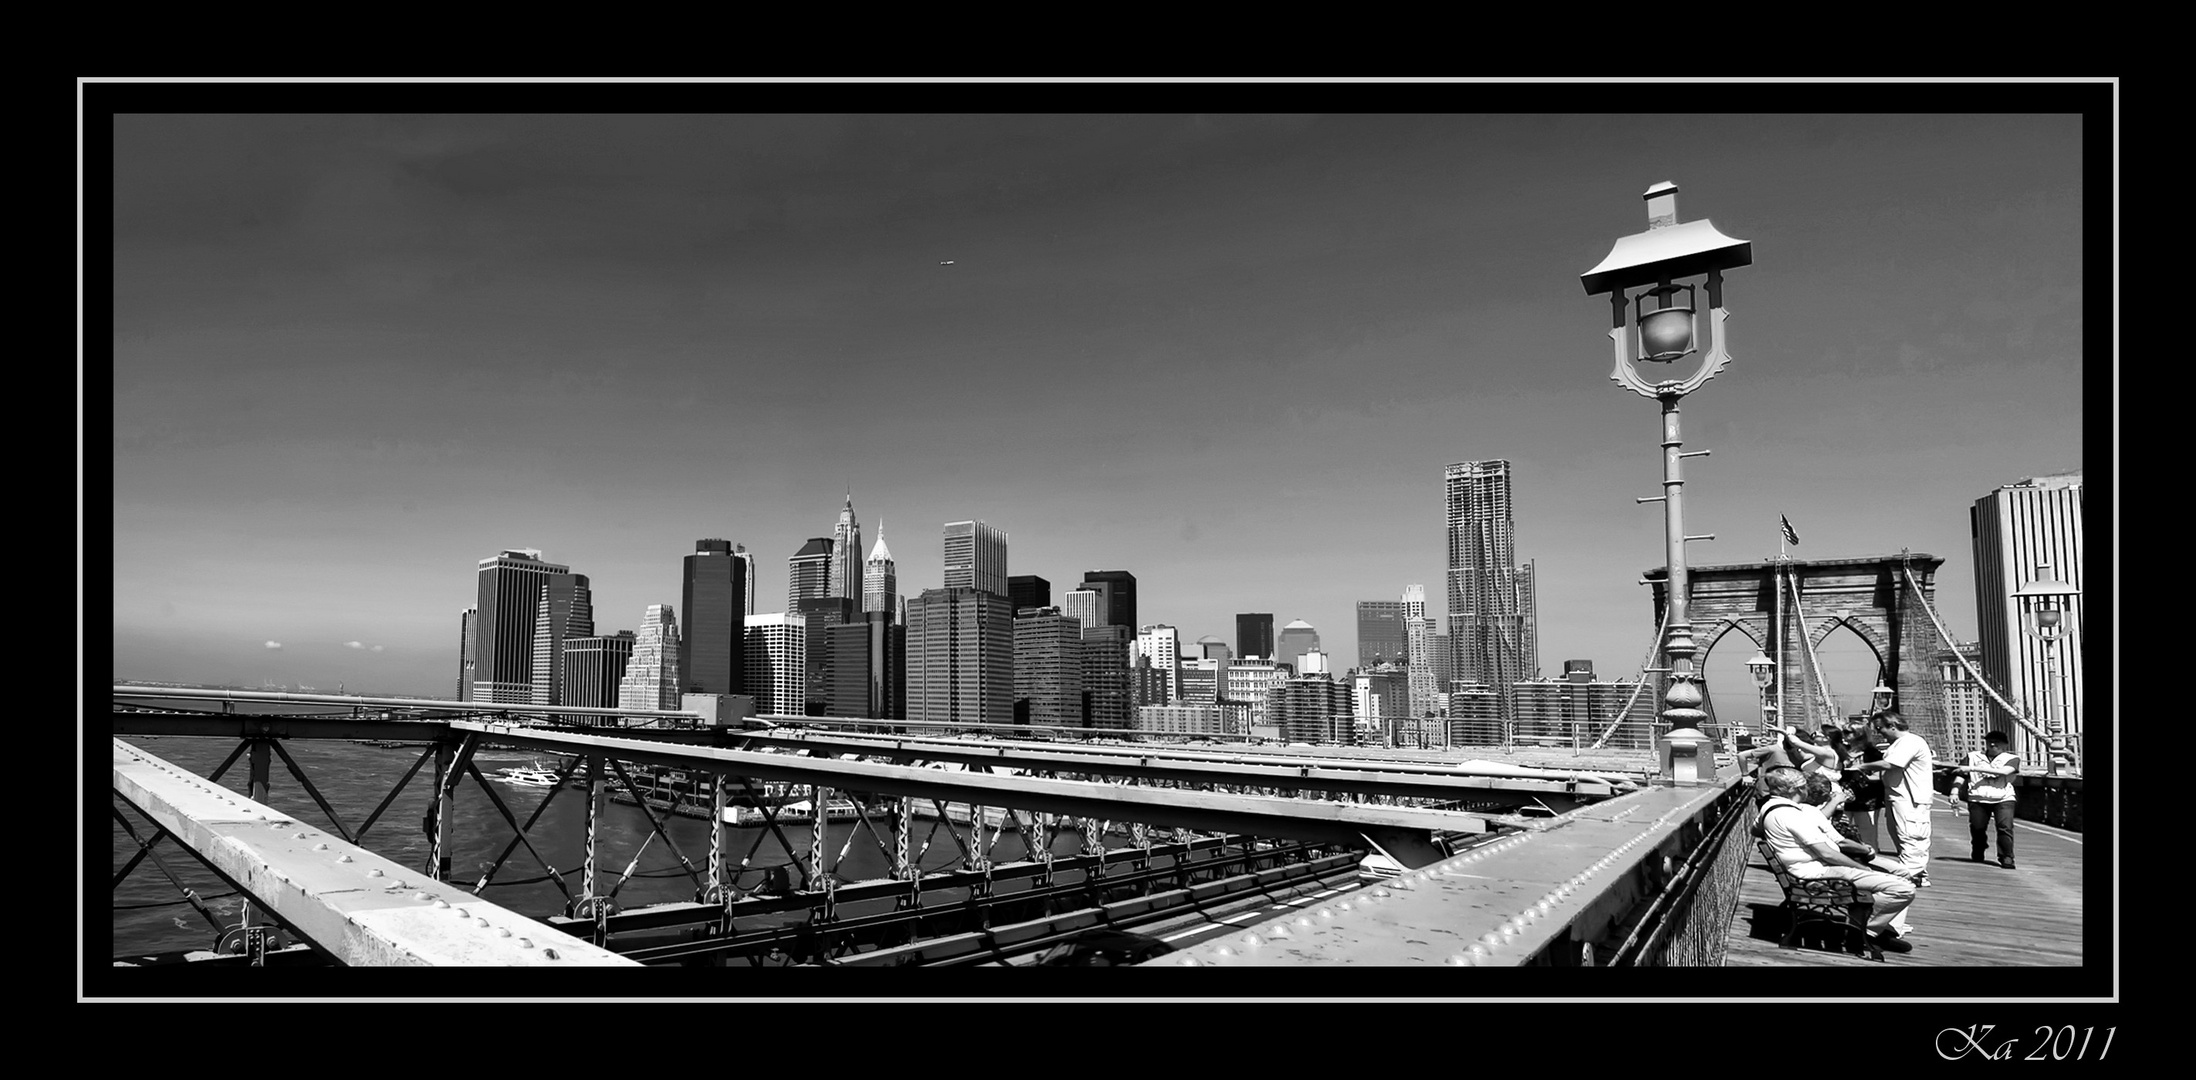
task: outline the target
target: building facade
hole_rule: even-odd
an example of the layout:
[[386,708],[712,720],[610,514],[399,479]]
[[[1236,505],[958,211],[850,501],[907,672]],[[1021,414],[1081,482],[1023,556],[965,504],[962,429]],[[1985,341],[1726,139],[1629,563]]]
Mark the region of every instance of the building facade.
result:
[[[1968,664],[1981,669],[1982,653],[1980,643],[1960,643],[1957,653],[1950,649],[1940,649],[1934,655],[1939,681],[1948,745],[1932,749],[1937,761],[1964,762],[1966,752],[1981,748],[1993,721],[1991,704],[1981,684],[1968,670]],[[1960,661],[1963,656],[1967,662],[1965,666]]]
[[694,553],[683,558],[682,609],[685,619],[681,646],[679,684],[682,693],[715,694],[746,694],[744,651],[747,596],[746,565],[735,557],[730,541],[713,538],[697,540]]
[[1132,716],[1130,679],[1131,637],[1128,628],[1109,625],[1086,625],[1081,628],[1082,642],[1083,683],[1089,699],[1089,726],[1096,729],[1124,730],[1130,727]]
[[657,604],[646,607],[624,675],[619,684],[618,708],[625,709],[678,709],[681,704],[678,682],[680,637],[674,607],[668,604]]
[[745,592],[742,608],[743,615],[751,615],[756,613],[757,576],[755,554],[745,549],[744,544],[736,544],[732,556],[740,562],[745,583]]
[[1420,718],[1439,715],[1444,709],[1437,672],[1433,661],[1435,640],[1433,620],[1422,615],[1405,618],[1409,707],[1409,715]]
[[1163,624],[1153,624],[1139,628],[1133,647],[1135,655],[1147,660],[1151,670],[1164,681],[1164,699],[1156,701],[1145,699],[1142,704],[1160,704],[1176,702],[1181,699],[1180,666],[1181,655],[1178,632],[1175,627]]
[[1086,715],[1082,626],[1076,619],[1063,615],[1057,606],[1019,607],[1012,628],[1014,643],[1013,668],[1016,722],[1042,726],[1085,727]]
[[621,685],[636,643],[634,631],[621,631],[612,635],[571,638],[563,643],[562,675],[564,680],[561,703],[570,706],[613,708],[621,707]]
[[[2026,707],[2033,723],[2047,731],[2050,717],[2061,721],[2068,736],[2078,742],[2083,734],[2085,702],[2083,592],[2087,584],[2084,558],[2083,477],[2080,472],[2031,478],[1994,490],[1976,501],[1970,512],[1975,562],[1978,635],[1984,677],[2013,704]],[[2045,643],[2028,634],[2015,593],[2041,577],[2055,579],[2079,591],[2065,602],[2056,646],[2057,673],[2054,681]],[[1991,725],[2010,734],[2014,751],[2029,765],[2042,765],[2049,760],[2048,748],[1993,702]]]
[[1275,641],[1273,617],[1271,613],[1237,613],[1236,618],[1236,650],[1239,657],[1259,657],[1269,659],[1275,658]]
[[1454,679],[1485,685],[1507,703],[1510,684],[1530,676],[1538,665],[1527,635],[1527,619],[1520,592],[1520,569],[1516,561],[1510,462],[1502,460],[1454,463],[1445,468],[1449,631],[1452,639]]
[[1271,690],[1268,701],[1268,722],[1279,730],[1281,738],[1289,742],[1317,745],[1352,745],[1357,740],[1350,686],[1323,675],[1289,677]]
[[944,529],[943,581],[945,589],[977,589],[1005,599],[1011,595],[1008,580],[1008,534],[980,521],[963,521],[945,524]]
[[1137,710],[1135,729],[1148,734],[1211,738],[1238,738],[1242,736],[1242,712],[1240,708],[1211,703],[1185,703],[1169,705],[1144,705]]
[[1008,578],[1008,595],[1016,611],[1052,607],[1050,583],[1047,579],[1034,575],[1017,575]]
[[833,540],[828,537],[810,538],[788,561],[789,580],[786,610],[790,613],[799,611],[804,600],[825,598],[829,596]]
[[1086,631],[1106,624],[1099,611],[1100,595],[1094,590],[1079,587],[1062,593],[1059,605],[1062,615],[1076,619]]
[[932,722],[1011,724],[1015,694],[1013,622],[1009,599],[1003,594],[975,588],[928,589],[906,603],[907,719]]
[[885,543],[882,523],[880,518],[879,537],[865,565],[863,600],[862,608],[865,613],[881,612],[898,619],[898,606],[896,564]]
[[1288,664],[1301,675],[1305,671],[1302,660],[1303,654],[1322,651],[1317,630],[1304,620],[1294,620],[1283,628],[1277,639],[1278,660]]
[[1124,570],[1092,570],[1085,572],[1081,587],[1098,593],[1100,597],[1099,608],[1100,624],[1127,627],[1133,633],[1142,625],[1138,620],[1137,583],[1133,574]]
[[822,714],[834,717],[904,719],[905,682],[905,631],[888,612],[867,612],[855,620],[829,627],[826,633],[830,680]]
[[1226,700],[1243,703],[1248,711],[1248,722],[1255,726],[1263,727],[1272,723],[1269,714],[1270,696],[1274,689],[1290,677],[1288,670],[1280,667],[1276,661],[1266,658],[1254,657],[1229,660],[1226,678]]
[[862,532],[854,511],[850,489],[833,531],[826,596],[851,599],[859,604],[865,600]]
[[1457,684],[1448,695],[1448,726],[1450,746],[1505,747],[1509,743],[1508,726],[1503,717],[1501,699],[1489,687],[1465,682]]
[[589,581],[585,575],[565,574],[548,577],[538,602],[533,637],[532,689],[531,700],[534,704],[562,705],[562,643],[569,638],[592,636],[594,632]]
[[[569,567],[544,561],[537,550],[505,550],[495,557],[479,560],[474,625],[473,688],[467,700],[514,704],[534,704],[536,641],[542,598],[554,579],[570,577]],[[564,588],[564,609],[569,613],[569,580]]]
[[1591,746],[1609,732],[1603,747],[1619,749],[1652,749],[1657,720],[1654,687],[1641,690],[1638,681],[1596,681],[1590,662],[1570,661],[1564,678],[1522,680],[1512,687],[1513,738],[1516,742],[1568,746]]
[[807,624],[803,616],[785,613],[765,613],[749,617],[744,623],[745,645],[743,661],[748,689],[760,714],[797,716],[805,714],[808,670],[806,642]]
[[460,701],[472,700],[475,664],[478,608],[468,607],[461,612],[461,646],[456,699]]
[[1356,605],[1358,648],[1357,667],[1369,668],[1379,664],[1405,661],[1407,654],[1407,641],[1403,623],[1403,604],[1398,601],[1358,601]]

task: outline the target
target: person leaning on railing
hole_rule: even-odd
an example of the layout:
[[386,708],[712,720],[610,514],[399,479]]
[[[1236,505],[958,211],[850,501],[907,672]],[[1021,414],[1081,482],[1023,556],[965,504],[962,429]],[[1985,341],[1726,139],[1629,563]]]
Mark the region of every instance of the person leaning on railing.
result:
[[1850,882],[1872,905],[1867,932],[1880,948],[1894,952],[1910,952],[1912,948],[1893,923],[1915,899],[1916,887],[1905,878],[1878,869],[1847,854],[1830,822],[1818,809],[1799,801],[1807,792],[1808,780],[1797,768],[1777,767],[1764,770],[1763,783],[1770,797],[1760,813],[1758,828],[1787,874],[1798,880],[1836,879]]

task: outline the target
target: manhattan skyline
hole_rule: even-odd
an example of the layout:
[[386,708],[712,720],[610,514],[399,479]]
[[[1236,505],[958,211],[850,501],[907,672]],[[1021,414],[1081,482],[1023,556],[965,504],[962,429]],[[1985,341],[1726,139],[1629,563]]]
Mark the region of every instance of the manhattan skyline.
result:
[[2108,138],[2075,115],[1101,115],[243,116],[173,113],[114,118],[114,676],[203,683],[278,680],[447,697],[479,560],[524,547],[591,579],[597,633],[637,628],[647,605],[679,602],[681,563],[699,537],[722,537],[755,552],[762,598],[784,596],[786,560],[852,506],[866,527],[889,519],[901,596],[941,586],[943,525],[978,519],[1013,537],[1006,572],[1071,583],[1100,568],[1136,575],[1141,621],[1231,640],[1237,612],[1311,622],[1334,657],[1356,656],[1354,604],[1444,580],[1442,468],[1463,461],[1511,461],[1518,560],[1536,563],[1542,673],[1583,657],[1605,678],[1632,677],[1655,627],[1640,573],[1661,563],[1660,477],[1655,408],[1607,381],[1606,301],[1585,296],[1577,277],[1646,221],[1640,192],[1663,179],[1679,184],[1679,214],[1754,243],[1755,265],[1727,275],[1733,364],[1684,405],[1687,470],[1687,527],[1700,565],[1774,556],[1780,513],[1799,530],[1801,560],[1914,550],[1944,557],[1937,602],[1957,635],[1977,635],[1967,508],[1998,485],[2083,468],[2083,140]]

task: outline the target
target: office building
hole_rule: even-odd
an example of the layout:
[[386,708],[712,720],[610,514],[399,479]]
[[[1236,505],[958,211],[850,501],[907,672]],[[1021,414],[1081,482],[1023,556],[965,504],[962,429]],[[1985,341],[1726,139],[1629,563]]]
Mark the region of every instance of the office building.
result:
[[827,628],[826,642],[829,653],[829,687],[822,714],[834,717],[904,719],[905,667],[905,628],[896,624],[889,612],[866,612],[854,620]]
[[1540,678],[1537,648],[1538,637],[1536,577],[1535,564],[1530,560],[1515,569],[1519,634],[1517,641],[1518,667],[1528,678]]
[[830,570],[832,562],[832,539],[828,537],[810,538],[799,551],[789,559],[789,581],[787,603],[787,612],[797,612],[803,600],[825,598],[830,595]]
[[867,612],[882,612],[897,620],[899,615],[899,598],[897,592],[896,564],[885,543],[881,518],[878,539],[865,565],[862,611]]
[[1008,534],[980,521],[963,521],[945,524],[944,529],[944,589],[977,589],[1005,599],[1010,595],[1008,580]]
[[1376,737],[1368,741],[1383,745],[1397,745],[1396,736],[1402,721],[1410,717],[1407,674],[1403,667],[1390,663],[1383,663],[1371,669],[1361,669],[1351,678],[1353,712],[1363,726],[1374,732]]
[[1357,736],[1350,687],[1323,674],[1286,679],[1269,693],[1267,708],[1268,722],[1278,728],[1281,737],[1289,742],[1317,745],[1353,745]]
[[636,645],[636,637],[634,631],[620,631],[612,635],[571,638],[563,642],[562,687],[561,704],[581,707],[620,708],[621,684]]
[[1262,727],[1271,724],[1268,713],[1271,691],[1290,676],[1290,672],[1269,658],[1252,657],[1229,660],[1226,676],[1226,700],[1243,703],[1247,709],[1248,723]]
[[541,600],[555,579],[566,579],[562,589],[564,613],[570,614],[570,567],[544,562],[538,551],[516,548],[479,561],[474,624],[473,688],[468,700],[525,705],[534,702],[536,643],[536,629],[555,630],[554,605],[549,620],[542,619]]
[[1228,685],[1232,661],[1224,656],[1183,658],[1178,664],[1179,700],[1194,702],[1217,702],[1221,700]]
[[1330,674],[1335,672],[1330,654],[1322,650],[1314,649],[1299,655],[1293,669],[1298,675],[1317,674]]
[[618,708],[625,709],[678,709],[681,705],[678,683],[680,638],[673,605],[656,604],[647,606],[619,687]]
[[1501,698],[1488,687],[1470,682],[1459,682],[1448,695],[1448,724],[1450,746],[1500,747],[1509,745],[1508,724],[1503,720]]
[[1086,625],[1081,628],[1082,644],[1083,683],[1089,702],[1089,727],[1106,730],[1125,730],[1131,723],[1130,654],[1131,638],[1128,628],[1108,625]]
[[815,716],[835,715],[829,707],[833,687],[839,678],[839,658],[833,649],[833,629],[864,622],[858,600],[843,597],[827,596],[806,598],[799,603],[797,614],[804,622],[806,649],[806,671],[805,714]]
[[741,563],[745,589],[744,602],[742,607],[743,615],[753,615],[756,611],[757,577],[755,554],[745,549],[744,544],[736,544],[732,555]]
[[1058,607],[1041,606],[1018,608],[1012,630],[1014,643],[1013,672],[1015,691],[1015,722],[1039,726],[1086,727],[1086,708],[1082,627],[1078,621],[1062,614]]
[[461,647],[457,694],[457,701],[473,700],[478,608],[468,607],[461,612]]
[[1050,584],[1047,579],[1033,575],[1018,575],[1008,578],[1008,595],[1016,611],[1051,607]]
[[1139,628],[1133,647],[1135,655],[1148,660],[1151,670],[1164,680],[1164,699],[1156,701],[1145,699],[1140,703],[1149,704],[1173,703],[1181,698],[1179,664],[1181,657],[1178,633],[1175,627],[1163,624],[1155,624]]
[[1241,707],[1210,703],[1185,703],[1170,705],[1147,705],[1138,707],[1134,729],[1147,734],[1182,736],[1200,738],[1240,738],[1244,732]]
[[1507,703],[1508,685],[1533,674],[1537,664],[1520,593],[1521,572],[1516,560],[1510,463],[1502,460],[1454,463],[1445,470],[1447,514],[1448,624],[1452,642],[1454,679],[1482,684]]
[[684,614],[679,683],[682,693],[713,694],[745,694],[744,627],[747,598],[746,565],[734,556],[731,542],[715,538],[696,541],[695,552],[684,558],[681,610]]
[[1406,586],[1400,599],[1400,616],[1405,619],[1426,617],[1425,590],[1423,584],[1414,583]]
[[1272,613],[1238,613],[1236,617],[1236,652],[1241,657],[1275,658],[1275,644],[1273,618]]
[[[1982,671],[1988,682],[2014,705],[2025,706],[2034,725],[2048,731],[2047,718],[2057,713],[2069,738],[2078,742],[2085,730],[2084,599],[2088,583],[2084,558],[2083,475],[2079,473],[2034,477],[1994,490],[1976,501],[1970,514],[1975,560],[1977,619]],[[2055,699],[2044,643],[2027,634],[2016,592],[2041,577],[2054,579],[2079,591],[2064,601],[2057,646],[2057,694]],[[2050,760],[2047,746],[1992,702],[1991,727],[2010,733],[2013,749],[2027,765],[2042,766]]]
[[533,648],[531,701],[536,704],[562,704],[562,643],[569,638],[590,636],[594,634],[588,578],[584,574],[553,575],[546,579],[537,603]]
[[1521,680],[1512,686],[1513,736],[1516,743],[1590,747],[1608,731],[1605,749],[1652,749],[1657,705],[1653,688],[1641,691],[1637,681],[1597,681],[1590,661],[1567,661],[1565,678]]
[[1432,635],[1431,656],[1436,679],[1436,689],[1446,703],[1446,695],[1453,689],[1454,677],[1453,665],[1454,657],[1450,635],[1445,633],[1436,633]]
[[1137,583],[1133,574],[1124,570],[1093,570],[1084,572],[1081,588],[1096,591],[1100,596],[1099,611],[1101,624],[1128,627],[1133,632],[1143,624],[1138,623]]
[[1100,596],[1097,591],[1080,587],[1063,592],[1059,606],[1063,615],[1077,619],[1080,625],[1086,630],[1107,624],[1099,611]]
[[744,621],[746,692],[753,696],[758,714],[793,716],[805,715],[807,700],[807,623],[803,615],[787,613],[766,613],[749,617]]
[[[1128,703],[1131,710],[1149,704],[1170,704],[1173,700],[1173,688],[1179,676],[1173,665],[1156,665],[1151,656],[1136,649],[1134,639],[1127,643],[1130,653],[1130,665],[1127,671],[1128,681]],[[1113,628],[1125,632],[1125,628]]]
[[1442,711],[1438,675],[1433,661],[1434,621],[1422,615],[1405,619],[1409,697],[1409,714],[1414,717],[1435,716]]
[[865,599],[862,531],[856,518],[849,489],[844,506],[834,527],[825,596],[850,599],[860,606]]
[[1982,685],[1969,671],[1969,665],[1980,671],[1983,653],[1979,642],[1959,643],[1957,653],[1950,649],[1937,649],[1932,657],[1937,670],[1946,735],[1946,746],[1932,748],[1933,755],[1938,762],[1962,763],[1969,751],[1980,749],[1992,722],[1991,704]]
[[1279,635],[1277,643],[1278,654],[1277,659],[1289,664],[1300,674],[1306,673],[1301,657],[1307,653],[1321,651],[1319,635],[1309,623],[1302,620],[1295,620],[1286,625]]
[[1015,687],[1013,668],[1013,618],[1006,595],[977,588],[927,589],[906,604],[907,720],[952,723],[1008,724],[1012,722]]
[[1379,664],[1404,661],[1407,655],[1407,642],[1403,624],[1403,603],[1388,601],[1358,601],[1356,605],[1358,645],[1357,667],[1368,668]]

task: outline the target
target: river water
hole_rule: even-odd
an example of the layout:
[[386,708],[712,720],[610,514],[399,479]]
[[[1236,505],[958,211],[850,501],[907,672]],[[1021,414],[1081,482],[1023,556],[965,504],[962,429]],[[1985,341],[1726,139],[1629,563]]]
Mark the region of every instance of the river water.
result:
[[[638,807],[606,800],[597,835],[597,893],[611,892],[623,908],[695,899],[696,885]],[[217,932],[150,858],[112,891],[114,957],[211,948]],[[421,747],[382,748],[341,740],[291,739],[283,744],[346,824],[355,831],[423,751]],[[469,777],[458,786],[450,836],[451,879],[470,888],[511,843],[514,832]],[[430,761],[420,769],[364,838],[363,846],[406,867],[423,868],[430,850],[421,826],[429,805],[434,764]],[[585,856],[585,792],[565,788],[527,833],[533,847],[559,871],[576,895]],[[842,883],[890,877],[891,821],[828,824],[826,860]],[[765,827],[725,828],[725,864],[741,868],[735,883],[747,890],[759,885],[770,867],[806,861],[812,826],[780,826],[797,855],[790,855]],[[483,898],[536,918],[564,912],[566,898],[523,845],[507,858]],[[153,849],[170,872],[198,894],[223,928],[241,921],[242,899],[179,845],[166,840]],[[138,749],[206,777],[238,746],[233,738],[131,736]],[[271,763],[269,805],[331,831],[329,820],[276,756]],[[913,828],[913,848],[926,872],[959,867],[963,855],[945,827],[922,819]],[[711,832],[707,820],[672,816],[665,825],[672,840],[705,880]],[[483,773],[536,763],[560,771],[563,761],[536,753],[483,749],[473,759]],[[491,782],[521,823],[555,790]],[[1021,859],[1026,851],[1010,827],[989,853],[994,863]],[[114,869],[119,870],[139,848],[111,817]],[[238,759],[220,783],[243,794],[248,786],[248,759]],[[123,816],[147,839],[156,831],[118,798]],[[1078,835],[1056,837],[1055,855],[1079,851]],[[798,869],[788,868],[795,885],[802,881]],[[630,864],[634,874],[619,884]]]

